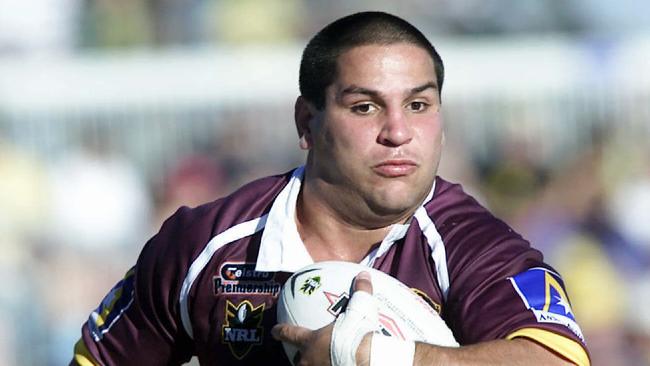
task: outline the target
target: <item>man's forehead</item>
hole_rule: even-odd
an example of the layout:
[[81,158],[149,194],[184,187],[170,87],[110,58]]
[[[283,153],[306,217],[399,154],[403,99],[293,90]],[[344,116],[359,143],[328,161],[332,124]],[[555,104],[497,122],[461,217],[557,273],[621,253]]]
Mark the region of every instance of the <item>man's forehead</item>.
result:
[[420,45],[413,43],[402,41],[403,42],[381,43],[366,43],[343,48],[336,57],[337,65],[338,65],[341,59],[351,54],[362,54],[367,57],[379,50],[390,50],[390,53],[394,54],[398,53],[411,52],[415,51],[422,54],[430,61],[432,65],[435,64],[434,58],[428,50]]
[[406,69],[405,72],[417,71],[421,72],[430,73],[435,79],[436,71],[436,66],[433,58],[426,49],[410,43],[400,42],[402,43],[384,44],[373,44],[361,45],[350,48],[339,54],[336,59],[336,68],[335,72],[337,77],[344,71],[354,72],[356,74],[362,74],[369,71],[377,71],[374,66],[381,64],[383,68],[399,64]]
[[[380,98],[390,95],[400,95],[406,97],[421,92],[439,94],[439,87],[433,59],[427,50],[416,44],[404,42],[385,44],[365,44],[349,48],[337,57],[335,74],[331,84],[326,87],[325,92],[326,98],[333,98],[339,100],[349,95],[363,95]],[[386,72],[386,68],[382,66],[388,60],[401,64],[394,72]]]

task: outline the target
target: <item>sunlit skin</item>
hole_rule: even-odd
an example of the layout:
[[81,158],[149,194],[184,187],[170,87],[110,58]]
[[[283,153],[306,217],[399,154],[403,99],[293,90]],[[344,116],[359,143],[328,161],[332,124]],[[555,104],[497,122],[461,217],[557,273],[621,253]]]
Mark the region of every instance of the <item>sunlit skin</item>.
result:
[[[304,186],[298,201],[298,226],[307,247],[315,260],[336,259],[358,261],[369,248],[383,238],[392,224],[406,221],[420,205],[430,191],[440,158],[443,135],[440,102],[433,61],[424,49],[405,43],[387,45],[368,45],[352,48],[339,56],[337,77],[327,89],[325,107],[320,111],[302,97],[296,102],[296,122],[300,138],[300,146],[309,151]],[[318,253],[328,246],[333,250],[329,253]],[[331,248],[332,243],[340,243],[340,248]],[[348,246],[346,240],[354,241]]]
[[338,77],[326,90],[326,103],[323,111],[313,111],[313,116],[302,136],[303,148],[311,149],[307,164],[307,180],[321,198],[350,223],[366,228],[375,228],[403,221],[411,215],[424,199],[431,188],[440,157],[443,133],[440,115],[440,102],[433,61],[425,50],[410,44],[400,43],[391,45],[371,45],[356,47],[342,54],[338,60]]

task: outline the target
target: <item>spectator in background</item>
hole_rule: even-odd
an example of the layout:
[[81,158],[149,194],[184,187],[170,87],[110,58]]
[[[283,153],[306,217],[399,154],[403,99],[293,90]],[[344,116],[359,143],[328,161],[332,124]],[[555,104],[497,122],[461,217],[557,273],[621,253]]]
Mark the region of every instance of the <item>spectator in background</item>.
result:
[[112,48],[142,46],[151,43],[152,35],[152,20],[147,8],[147,2],[140,0],[112,0],[108,1],[84,1],[80,18],[79,42],[82,47],[97,48]]
[[625,340],[630,344],[626,349],[631,351],[639,360],[636,364],[650,365],[650,312],[647,305],[650,301],[650,272],[646,272],[644,275],[640,276],[628,287],[629,291],[627,295],[626,320],[625,318],[628,335]]
[[606,184],[607,198],[606,203],[609,207],[607,218],[629,245],[630,251],[634,257],[636,266],[623,265],[628,292],[626,297],[627,305],[624,311],[628,348],[634,347],[640,360],[637,364],[650,364],[650,309],[647,305],[650,300],[650,149],[644,139],[623,133],[605,147],[602,179]]
[[[206,14],[209,13],[208,5],[217,3],[203,0],[150,0],[142,3],[147,7],[151,22],[153,34],[153,38],[155,46],[185,45],[198,44],[204,34],[206,23],[209,23],[206,18]],[[124,3],[134,3],[131,0]]]
[[23,0],[19,1],[11,0],[0,0],[0,56],[4,53],[11,54],[42,54],[46,53],[63,54],[73,51],[77,41],[76,37],[78,21],[80,14],[81,0]]
[[141,238],[147,236],[150,229],[151,197],[142,177],[130,162],[115,153],[108,135],[102,130],[90,125],[82,134],[79,148],[69,150],[51,170],[51,206],[49,228],[49,246],[43,246],[39,257],[41,262],[37,269],[42,280],[40,286],[47,311],[45,319],[47,319],[49,358],[54,366],[67,363],[69,345],[77,337],[79,320],[84,318],[88,307],[92,307],[104,290],[125,264],[134,259],[120,257],[132,252],[129,248],[139,245]]
[[43,358],[39,348],[29,341],[38,339],[40,326],[36,309],[40,304],[32,298],[33,294],[38,292],[34,289],[36,274],[32,271],[34,267],[33,254],[33,247],[41,238],[44,233],[42,224],[46,217],[47,197],[46,174],[40,161],[27,154],[4,138],[0,130],[0,289],[0,365],[17,365],[19,359],[22,364],[39,364]]
[[[622,236],[638,249],[640,255],[644,255],[646,268],[650,263],[650,226],[648,222],[650,215],[650,150],[645,144],[631,144],[631,146],[642,146],[642,148],[635,149],[630,147],[624,148],[617,146],[606,150],[605,163],[603,178],[607,185],[609,199],[607,203],[611,208],[607,217],[621,232]],[[614,182],[610,181],[609,177],[615,177]]]
[[69,247],[95,252],[118,246],[128,247],[137,243],[140,238],[147,234],[151,203],[148,189],[142,177],[132,163],[114,152],[107,135],[100,131],[85,131],[81,143],[81,149],[68,151],[58,164],[51,170],[52,196],[52,234],[56,242]]
[[[297,0],[267,0],[262,2],[253,0],[240,0],[236,1],[220,1],[214,8],[214,23],[216,27],[216,39],[222,42],[233,44],[247,44],[265,42],[284,42],[294,40],[298,34],[298,26],[302,21],[301,2]],[[241,24],[247,24],[243,28]]]
[[225,172],[215,155],[201,154],[197,153],[180,159],[170,170],[163,179],[158,194],[158,202],[154,227],[159,227],[163,221],[176,211],[181,206],[195,207],[221,196],[226,193],[230,177]]
[[547,174],[543,168],[539,158],[530,151],[535,151],[529,140],[512,134],[504,133],[496,148],[494,155],[488,158],[484,157],[478,161],[485,197],[489,205],[498,217],[502,217],[508,222],[512,222],[515,229],[519,229],[522,225],[521,221],[534,206],[533,201],[544,185]]
[[[633,183],[637,187],[643,187],[642,180],[630,179],[630,171],[620,165],[638,165],[637,158],[624,153],[618,148],[612,149],[613,141],[604,134],[595,134],[591,145],[579,154],[570,157],[560,166],[551,171],[546,182],[538,186],[536,194],[528,194],[529,200],[518,221],[523,231],[546,255],[550,263],[563,273],[566,283],[572,290],[571,300],[575,310],[581,315],[581,322],[592,351],[593,359],[604,365],[628,365],[647,364],[642,359],[650,328],[643,319],[648,317],[646,307],[636,305],[643,303],[644,291],[634,289],[644,287],[643,278],[647,278],[648,268],[648,253],[636,245],[624,228],[629,225],[641,231],[644,225],[639,226],[640,212],[638,208],[644,204],[644,194],[631,188],[627,183]],[[633,169],[638,179],[641,169]],[[628,342],[631,335],[637,342]]]

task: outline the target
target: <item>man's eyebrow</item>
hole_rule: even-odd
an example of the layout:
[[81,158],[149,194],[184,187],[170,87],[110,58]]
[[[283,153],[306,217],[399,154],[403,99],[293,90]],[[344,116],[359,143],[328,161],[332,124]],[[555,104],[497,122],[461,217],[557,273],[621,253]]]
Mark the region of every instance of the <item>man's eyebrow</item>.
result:
[[430,88],[435,90],[439,90],[438,89],[437,83],[431,81],[427,83],[417,87],[411,89],[410,93],[411,95],[419,93],[425,90]]
[[[382,94],[378,91],[366,88],[355,85],[352,85],[342,90],[339,94],[341,97],[350,94],[360,94],[367,95],[373,97],[377,97]],[[408,94],[411,95],[416,94],[428,89],[439,90],[436,82],[431,81],[419,86],[415,87],[409,90]]]
[[343,96],[349,94],[362,94],[374,97],[376,97],[380,95],[381,94],[377,91],[354,85],[352,85],[340,91],[340,95]]

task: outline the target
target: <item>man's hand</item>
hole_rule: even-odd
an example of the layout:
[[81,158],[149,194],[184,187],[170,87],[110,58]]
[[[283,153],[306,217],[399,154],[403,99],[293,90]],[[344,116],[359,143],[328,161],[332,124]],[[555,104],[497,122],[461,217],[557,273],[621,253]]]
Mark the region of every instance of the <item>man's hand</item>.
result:
[[[306,328],[284,324],[279,324],[273,327],[272,334],[275,339],[285,342],[291,343],[300,349],[293,361],[294,365],[332,365],[330,355],[331,351],[330,347],[332,343],[332,334],[334,327],[334,322],[324,327],[313,331]],[[356,293],[360,291],[372,294],[372,285],[369,272],[362,272],[354,278],[353,293],[350,301],[349,306]],[[369,331],[363,338],[356,352],[356,365],[362,365],[368,364],[370,353],[370,340],[371,336]],[[333,365],[336,366],[348,366],[346,365]]]

